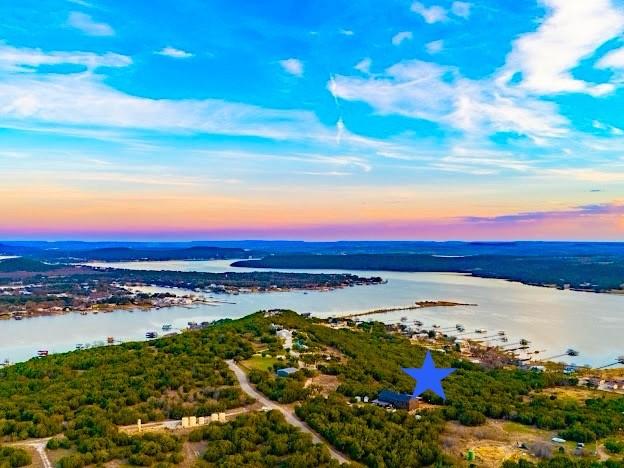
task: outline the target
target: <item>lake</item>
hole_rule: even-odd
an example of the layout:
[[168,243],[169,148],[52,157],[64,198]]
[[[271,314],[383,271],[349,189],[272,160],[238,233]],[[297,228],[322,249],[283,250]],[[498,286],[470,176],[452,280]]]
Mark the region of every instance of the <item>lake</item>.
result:
[[[145,332],[151,330],[161,332],[162,324],[169,323],[175,328],[185,328],[189,321],[200,322],[223,318],[237,318],[261,309],[287,308],[321,317],[335,316],[381,308],[405,306],[424,300],[444,300],[475,304],[479,306],[442,307],[387,313],[372,316],[377,320],[398,322],[405,315],[411,320],[421,320],[429,329],[434,323],[446,328],[461,322],[469,332],[478,328],[488,329],[488,336],[505,329],[512,343],[523,337],[530,340],[532,349],[541,350],[540,355],[546,357],[559,355],[569,348],[577,349],[582,354],[575,358],[561,358],[557,360],[597,366],[614,362],[617,356],[624,354],[624,296],[558,290],[493,279],[486,279],[457,274],[360,271],[347,271],[362,276],[381,276],[388,281],[382,285],[353,287],[326,292],[315,291],[241,294],[236,296],[212,295],[216,300],[231,301],[235,304],[197,305],[190,308],[176,307],[153,310],[118,311],[82,316],[78,313],[0,322],[0,360],[23,361],[35,355],[38,349],[47,349],[51,352],[62,352],[74,349],[76,344],[104,341],[108,335],[123,341],[144,339]],[[93,265],[138,269],[216,272],[253,270],[229,267],[233,260],[221,261],[184,261],[97,263]]]

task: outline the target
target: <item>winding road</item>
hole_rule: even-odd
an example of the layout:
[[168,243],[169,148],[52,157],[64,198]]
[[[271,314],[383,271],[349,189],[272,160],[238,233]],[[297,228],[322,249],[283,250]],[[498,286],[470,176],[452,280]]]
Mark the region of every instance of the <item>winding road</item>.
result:
[[264,406],[273,410],[280,411],[284,416],[287,422],[305,432],[310,434],[314,443],[321,443],[326,445],[332,457],[340,463],[349,463],[350,461],[347,457],[337,451],[328,443],[306,423],[298,418],[292,409],[274,402],[270,400],[256,390],[250,383],[244,371],[232,360],[227,361],[229,367],[234,373],[238,380],[242,390],[248,395],[257,400]]

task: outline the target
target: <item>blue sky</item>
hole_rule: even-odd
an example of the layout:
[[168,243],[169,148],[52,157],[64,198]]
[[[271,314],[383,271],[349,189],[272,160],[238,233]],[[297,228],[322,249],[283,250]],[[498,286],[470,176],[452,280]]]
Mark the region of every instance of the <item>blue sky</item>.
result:
[[0,231],[4,237],[140,237],[461,238],[620,239],[623,233],[624,131],[624,2],[612,0],[479,1],[314,1],[239,2],[193,1],[25,0],[0,4],[0,217],[9,221]]

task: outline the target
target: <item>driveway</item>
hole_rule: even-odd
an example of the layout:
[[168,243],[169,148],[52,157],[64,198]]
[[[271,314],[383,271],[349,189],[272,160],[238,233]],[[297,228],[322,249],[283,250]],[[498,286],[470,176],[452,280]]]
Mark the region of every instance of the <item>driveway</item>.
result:
[[314,443],[322,443],[326,445],[329,450],[332,457],[341,463],[349,463],[350,461],[347,457],[337,451],[309,426],[297,417],[292,409],[272,401],[256,390],[250,383],[244,371],[232,360],[227,361],[229,367],[235,374],[243,391],[250,396],[258,401],[264,406],[270,409],[280,411],[284,416],[288,423],[310,434]]

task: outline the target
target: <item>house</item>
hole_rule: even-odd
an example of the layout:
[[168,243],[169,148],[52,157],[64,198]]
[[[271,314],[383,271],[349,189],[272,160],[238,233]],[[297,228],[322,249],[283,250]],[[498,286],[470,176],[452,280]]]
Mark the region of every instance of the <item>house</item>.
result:
[[608,381],[604,383],[604,388],[605,386],[606,390],[616,390],[621,387],[620,382],[616,381]]
[[292,338],[292,333],[290,330],[280,329],[279,329],[276,334],[279,337],[285,340],[293,339]]
[[408,394],[399,393],[388,390],[382,390],[376,400],[372,402],[380,406],[392,406],[396,408],[411,410],[416,409],[422,399]]
[[284,368],[277,370],[276,374],[277,374],[278,377],[288,377],[298,371],[298,369],[294,368],[290,367],[292,368]]
[[599,377],[598,377],[593,376],[588,379],[588,386],[596,388],[604,384],[605,382],[605,380]]

